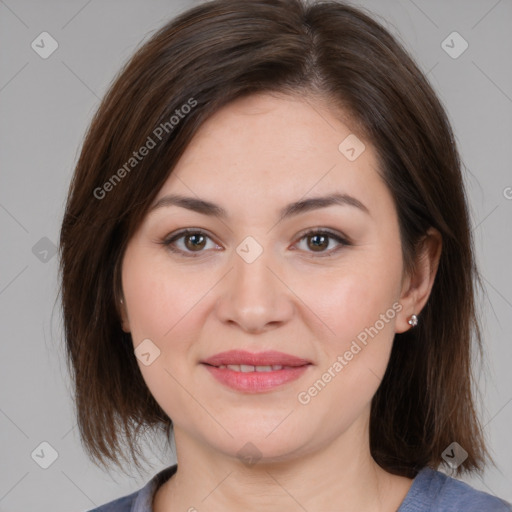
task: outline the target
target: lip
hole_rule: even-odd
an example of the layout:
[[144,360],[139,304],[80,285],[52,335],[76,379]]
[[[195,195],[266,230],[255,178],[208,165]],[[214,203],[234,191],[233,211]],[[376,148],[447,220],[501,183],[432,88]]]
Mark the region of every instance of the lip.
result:
[[[312,364],[310,361],[280,352],[272,351],[254,353],[238,350],[234,350],[220,353],[201,362],[204,366],[217,381],[234,390],[252,393],[259,393],[273,390],[297,379],[305,373]],[[269,371],[252,371],[246,372],[238,371],[225,367],[229,365],[268,366],[282,366],[282,368]]]
[[308,360],[284,353],[276,351],[267,351],[256,353],[240,350],[232,350],[219,353],[201,362],[212,366],[229,365],[249,365],[256,366],[277,365],[297,367],[312,363]]

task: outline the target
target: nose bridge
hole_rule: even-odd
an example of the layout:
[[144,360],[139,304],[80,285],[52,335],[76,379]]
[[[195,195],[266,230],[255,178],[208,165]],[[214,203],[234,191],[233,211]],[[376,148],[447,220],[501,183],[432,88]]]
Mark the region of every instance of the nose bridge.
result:
[[233,292],[236,293],[236,300],[246,308],[256,310],[264,308],[273,298],[275,290],[273,290],[275,284],[270,283],[271,278],[275,279],[268,267],[272,267],[272,249],[264,247],[252,237],[248,237],[238,245],[234,258]]
[[265,248],[252,237],[248,237],[239,244],[233,256],[233,268],[227,277],[226,283],[222,290],[222,295],[218,312],[223,320],[237,323],[244,329],[252,331],[262,330],[270,323],[283,322],[290,313],[291,307],[286,296],[286,288],[274,274],[274,272],[278,273],[275,259],[271,248]]

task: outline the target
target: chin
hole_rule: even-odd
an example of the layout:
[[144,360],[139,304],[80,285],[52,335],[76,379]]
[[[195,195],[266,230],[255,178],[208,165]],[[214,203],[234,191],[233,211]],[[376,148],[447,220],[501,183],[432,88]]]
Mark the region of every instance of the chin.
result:
[[208,445],[214,450],[222,453],[229,457],[236,458],[249,467],[256,462],[269,464],[287,461],[298,457],[307,451],[306,447],[311,443],[312,439],[308,442],[307,434],[303,433],[305,437],[298,436],[296,428],[287,428],[281,425],[276,429],[276,427],[283,418],[282,414],[278,421],[274,422],[271,429],[266,423],[257,425],[252,424],[250,429],[247,422],[241,423],[238,428],[230,428],[227,424],[226,427],[233,437],[228,436],[225,431],[212,438],[212,432],[203,432],[203,442]]

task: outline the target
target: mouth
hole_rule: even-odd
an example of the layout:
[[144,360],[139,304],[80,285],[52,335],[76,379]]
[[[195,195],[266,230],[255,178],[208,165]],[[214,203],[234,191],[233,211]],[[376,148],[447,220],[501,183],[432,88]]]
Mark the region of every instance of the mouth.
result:
[[256,353],[240,350],[232,350],[219,353],[201,362],[216,367],[240,366],[239,371],[255,371],[254,369],[246,369],[250,367],[256,368],[256,371],[269,371],[267,367],[282,367],[274,369],[281,369],[284,367],[298,367],[312,363],[308,360],[282,352],[274,351],[268,351]]
[[295,380],[305,373],[312,364],[310,361],[292,355],[274,351],[270,351],[258,353],[252,353],[244,351],[235,350],[217,354],[201,362],[210,373],[217,381],[230,388],[239,391],[254,393],[269,391]]
[[254,372],[267,372],[276,371],[284,369],[288,369],[297,368],[292,366],[274,365],[258,365],[256,366],[243,364],[237,365],[226,365],[223,364],[218,366],[213,366],[220,369],[224,369],[226,368],[233,371],[245,373]]

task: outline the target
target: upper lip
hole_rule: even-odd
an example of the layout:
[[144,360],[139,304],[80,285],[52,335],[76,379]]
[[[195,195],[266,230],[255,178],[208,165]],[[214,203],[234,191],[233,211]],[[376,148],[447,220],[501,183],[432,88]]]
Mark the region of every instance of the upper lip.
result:
[[276,351],[267,351],[256,353],[240,350],[232,350],[219,353],[201,362],[212,366],[229,365],[241,365],[264,366],[278,365],[287,366],[292,366],[296,367],[311,364],[310,361],[288,354]]

